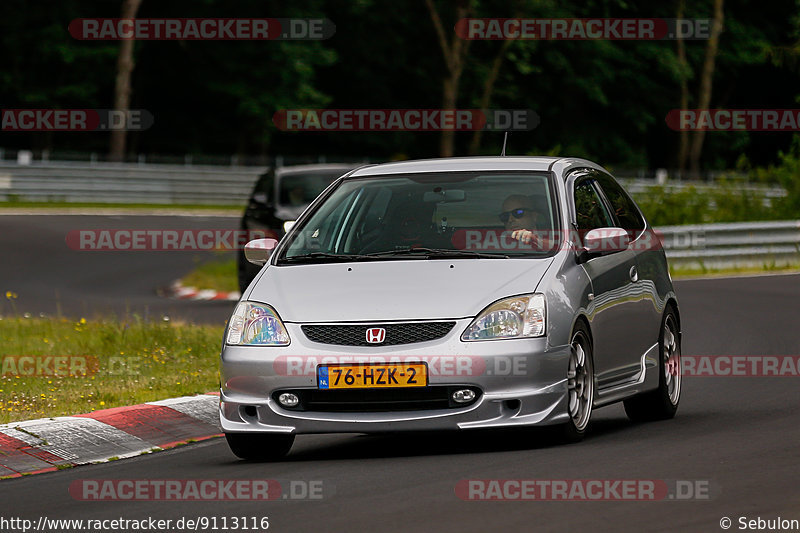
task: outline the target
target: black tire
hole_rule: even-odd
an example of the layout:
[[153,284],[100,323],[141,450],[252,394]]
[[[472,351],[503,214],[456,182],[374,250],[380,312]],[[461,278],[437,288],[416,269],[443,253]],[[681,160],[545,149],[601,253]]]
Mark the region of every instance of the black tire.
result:
[[294,441],[294,435],[275,434],[263,433],[225,433],[225,437],[232,452],[239,458],[249,460],[274,461],[282,459],[289,453]]
[[624,401],[625,412],[633,422],[644,422],[670,419],[675,416],[679,404],[681,389],[680,360],[680,335],[676,310],[670,304],[665,312],[661,325],[659,336],[659,385],[656,390],[641,394]]
[[562,425],[562,441],[569,443],[578,442],[583,439],[588,429],[593,408],[595,388],[595,378],[593,362],[593,352],[591,338],[588,329],[582,322],[577,322],[571,338],[572,351],[567,371],[568,383],[568,409],[569,421]]

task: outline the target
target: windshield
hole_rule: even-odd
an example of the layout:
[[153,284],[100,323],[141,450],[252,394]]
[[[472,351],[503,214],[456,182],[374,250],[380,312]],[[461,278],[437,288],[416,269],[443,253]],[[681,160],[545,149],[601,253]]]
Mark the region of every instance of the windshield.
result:
[[422,258],[467,256],[477,257],[546,256],[558,247],[553,236],[559,234],[557,211],[550,174],[530,172],[460,172],[386,176],[345,180],[291,235],[277,263],[289,263],[302,258],[321,260],[363,260],[418,256]]
[[329,185],[337,178],[347,172],[346,168],[337,170],[322,170],[305,172],[301,173],[297,172],[289,173],[279,176],[278,193],[278,203],[283,206],[288,207],[298,207],[308,205]]

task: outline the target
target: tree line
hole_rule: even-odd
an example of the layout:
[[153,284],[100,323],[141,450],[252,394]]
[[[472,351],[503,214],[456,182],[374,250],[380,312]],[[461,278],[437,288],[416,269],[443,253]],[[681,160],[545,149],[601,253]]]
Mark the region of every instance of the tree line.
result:
[[[500,132],[282,132],[271,120],[277,110],[304,108],[363,109],[532,109],[541,119],[535,130],[510,134],[508,154],[552,154],[588,157],[611,167],[680,169],[689,173],[774,164],[792,143],[792,133],[738,132],[675,132],[664,121],[670,110],[692,108],[794,108],[798,97],[800,9],[794,0],[754,3],[743,0],[670,0],[661,4],[623,0],[411,0],[393,3],[376,0],[192,0],[58,0],[46,1],[4,0],[0,5],[0,38],[3,60],[0,70],[0,103],[4,109],[39,108],[145,109],[154,115],[154,126],[143,132],[93,133],[0,133],[0,147],[14,149],[96,151],[117,160],[137,154],[335,155],[381,159],[499,153],[504,138]],[[327,40],[223,41],[86,41],[73,38],[66,29],[72,20],[93,17],[286,17],[325,17],[337,25],[335,34]],[[710,37],[700,40],[464,40],[453,29],[458,21],[467,17],[704,19],[710,21]]]

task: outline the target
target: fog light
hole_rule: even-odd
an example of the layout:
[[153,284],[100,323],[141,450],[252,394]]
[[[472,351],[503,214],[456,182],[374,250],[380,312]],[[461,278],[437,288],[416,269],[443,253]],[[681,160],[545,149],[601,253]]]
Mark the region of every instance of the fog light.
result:
[[257,416],[257,408],[254,406],[250,405],[244,407],[244,412],[246,416],[253,418]]
[[476,394],[473,390],[467,389],[456,390],[452,395],[453,402],[460,403],[467,403],[472,401],[476,398]]
[[283,393],[277,398],[280,404],[286,407],[296,407],[299,403],[299,398],[297,395],[290,393]]

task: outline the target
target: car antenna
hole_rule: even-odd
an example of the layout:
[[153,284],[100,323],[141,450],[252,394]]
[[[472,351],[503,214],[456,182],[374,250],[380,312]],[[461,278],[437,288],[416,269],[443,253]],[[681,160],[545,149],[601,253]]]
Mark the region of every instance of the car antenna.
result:
[[508,132],[507,130],[504,134],[504,138],[502,150],[500,155],[502,156],[506,156],[506,147],[508,136]]

